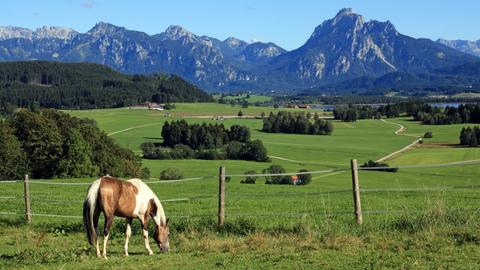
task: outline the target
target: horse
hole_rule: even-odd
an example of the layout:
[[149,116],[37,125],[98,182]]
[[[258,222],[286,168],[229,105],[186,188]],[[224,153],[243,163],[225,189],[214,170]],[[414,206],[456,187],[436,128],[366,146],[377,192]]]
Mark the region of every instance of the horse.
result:
[[125,256],[128,256],[128,242],[131,235],[131,225],[134,218],[138,218],[142,224],[145,247],[149,255],[153,255],[153,251],[150,247],[148,237],[148,221],[151,216],[155,223],[155,228],[153,237],[161,252],[167,252],[169,249],[169,219],[166,218],[163,208],[158,198],[148,186],[139,179],[131,179],[126,181],[122,181],[116,178],[108,176],[103,176],[92,183],[89,187],[83,206],[83,221],[89,243],[96,246],[96,251],[97,257],[101,257],[98,238],[98,225],[100,213],[103,212],[105,219],[103,249],[102,255],[105,259],[107,253],[106,249],[109,236],[114,217],[117,216],[126,218],[126,226],[124,252]]

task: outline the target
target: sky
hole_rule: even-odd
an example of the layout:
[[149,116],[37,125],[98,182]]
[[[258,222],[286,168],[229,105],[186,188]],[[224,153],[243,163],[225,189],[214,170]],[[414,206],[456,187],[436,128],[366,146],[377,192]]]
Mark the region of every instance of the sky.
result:
[[28,0],[1,0],[0,25],[25,27],[33,30],[42,26],[61,26],[75,29],[80,32],[86,32],[98,22],[102,21],[151,34],[162,33],[169,25],[179,25],[198,35],[205,35],[223,40],[232,36],[247,41],[256,41],[273,42],[288,50],[300,47],[310,36],[315,28],[325,20],[332,18],[341,8],[350,7],[368,20],[391,21],[399,32],[414,37],[429,38],[435,40],[439,38],[475,40],[480,39],[480,0],[458,0],[454,1],[444,0],[350,0],[190,0]]

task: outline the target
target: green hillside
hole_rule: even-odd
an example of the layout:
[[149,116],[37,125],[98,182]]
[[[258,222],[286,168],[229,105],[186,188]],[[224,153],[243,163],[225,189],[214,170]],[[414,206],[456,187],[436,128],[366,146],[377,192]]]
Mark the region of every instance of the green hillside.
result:
[[211,96],[177,76],[155,75],[148,76],[144,75],[127,75],[119,73],[106,66],[89,63],[68,63],[33,61],[27,62],[8,62],[0,63],[0,109],[4,112],[16,107],[27,107],[37,103],[40,107],[71,109],[106,108],[134,105],[146,101],[152,101],[164,103],[169,102],[203,102],[212,100]]

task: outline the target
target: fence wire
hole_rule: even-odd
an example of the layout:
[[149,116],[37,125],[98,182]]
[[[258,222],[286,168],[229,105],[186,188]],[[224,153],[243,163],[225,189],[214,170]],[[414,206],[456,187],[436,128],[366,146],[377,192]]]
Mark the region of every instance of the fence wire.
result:
[[[293,197],[316,196],[353,192],[353,189],[338,189],[329,191],[315,192],[309,192],[267,194],[267,193],[255,194],[227,192],[229,197],[236,198],[241,197],[250,198]],[[458,190],[479,189],[480,185],[474,185],[439,186],[416,188],[359,188],[360,192],[364,193],[375,192],[422,192],[444,190]],[[277,216],[333,216],[338,215],[353,214],[355,211],[327,211],[323,212],[315,211],[294,212],[246,213],[230,213],[227,211],[226,216],[246,216],[259,217],[264,216],[268,217]],[[402,165],[390,167],[358,167],[358,170],[383,170],[396,168],[400,169],[433,168],[453,166],[464,166],[478,164],[480,163],[480,159],[471,160],[461,161],[439,164]],[[288,176],[312,174],[319,174],[319,177],[326,176],[333,173],[347,172],[346,168],[335,168],[323,170],[272,174],[265,173],[259,174],[228,174],[224,177],[257,177]],[[218,175],[205,176],[179,179],[175,180],[167,180],[145,181],[146,184],[161,184],[217,179]],[[72,186],[86,186],[91,184],[91,182],[55,182],[58,180],[30,180],[28,184]],[[380,210],[364,210],[361,214],[406,213],[424,212],[427,210],[409,209],[382,209]],[[210,195],[202,195],[190,197],[165,199],[159,201],[164,202],[189,202],[194,200],[218,198],[219,193],[214,193]],[[49,203],[83,203],[82,199],[74,200],[64,200],[52,198],[29,196],[34,201]],[[82,216],[70,215],[64,215],[56,213],[31,213],[32,216],[59,218],[82,218]],[[214,213],[205,215],[176,215],[171,217],[186,218],[212,217],[216,216]],[[23,196],[0,196],[1,200],[7,200],[23,199]],[[25,213],[7,212],[0,212],[0,215],[14,215],[23,216]],[[0,181],[0,184],[19,183],[23,183],[23,180],[14,180],[10,181]],[[461,211],[480,211],[480,209],[455,209]]]
[[287,173],[267,174],[269,173],[263,174],[230,174],[224,175],[227,177],[260,177],[279,176],[290,176],[299,175],[314,174],[329,173],[338,171],[342,171],[343,170],[335,169],[329,169],[329,170],[309,171],[301,172]]
[[408,165],[403,165],[388,167],[363,167],[359,166],[357,170],[376,170],[397,169],[402,169],[423,168],[430,168],[441,167],[458,166],[469,165],[478,164],[480,163],[480,159],[476,159],[474,160],[470,160],[453,162],[440,164],[428,164]]

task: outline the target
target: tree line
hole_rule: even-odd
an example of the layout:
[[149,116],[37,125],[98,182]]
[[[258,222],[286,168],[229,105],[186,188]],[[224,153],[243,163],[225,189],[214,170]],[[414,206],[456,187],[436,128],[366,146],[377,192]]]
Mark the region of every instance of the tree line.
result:
[[310,119],[312,115],[309,113],[305,114],[304,112],[294,113],[281,111],[276,114],[271,112],[268,117],[263,119],[263,124],[262,131],[272,133],[279,133],[302,134],[325,135],[330,135],[333,131],[333,125],[331,121],[320,119],[316,112],[313,117],[313,123]]
[[480,127],[476,126],[472,128],[471,127],[463,128],[462,129],[460,135],[460,145],[462,145],[474,147],[478,147],[480,143]]
[[387,104],[378,106],[366,105],[343,105],[336,106],[333,111],[334,119],[343,121],[348,122],[354,122],[360,119],[379,119],[383,117],[390,118],[398,117],[402,114],[405,114],[411,116],[418,112],[425,103],[418,101],[408,101],[404,102],[400,102],[392,104]]
[[17,179],[28,173],[34,178],[48,178],[93,177],[108,174],[120,177],[143,177],[148,176],[148,169],[141,169],[141,159],[135,156],[133,152],[118,145],[102,131],[98,127],[93,120],[76,118],[64,113],[51,109],[47,109],[37,112],[32,112],[25,110],[21,110],[8,117],[0,123],[0,179]]
[[213,124],[199,123],[189,124],[184,119],[177,121],[165,122],[162,128],[161,134],[163,139],[163,143],[157,144],[150,142],[143,143],[141,146],[144,158],[153,159],[189,159],[193,158],[200,159],[208,159],[212,160],[219,159],[236,159],[260,161],[267,161],[269,160],[266,148],[260,140],[250,140],[250,131],[246,126],[234,125],[228,129],[222,124]]
[[161,103],[184,102],[209,102],[213,100],[211,96],[197,87],[174,75],[129,75],[118,73],[105,66],[89,63],[70,63],[31,61],[27,62],[10,62],[0,63],[0,113],[5,114],[12,113],[17,107],[28,108],[35,104],[43,108],[72,109],[87,109],[121,107],[136,105],[142,102],[149,101]]
[[446,125],[451,124],[474,123],[480,123],[480,102],[475,104],[462,104],[457,107],[449,106],[445,107],[444,109],[425,104],[414,114],[414,119],[428,125]]

